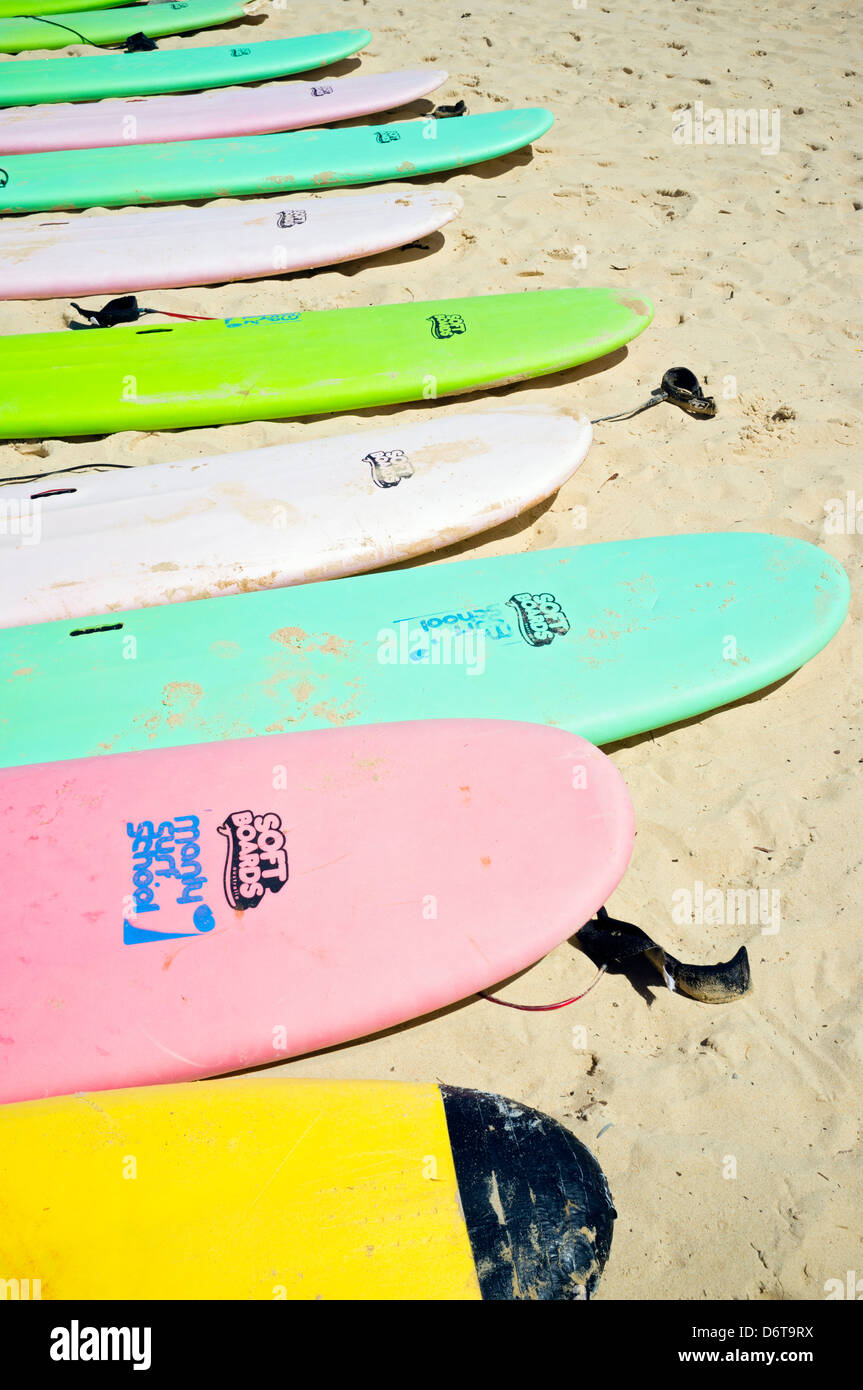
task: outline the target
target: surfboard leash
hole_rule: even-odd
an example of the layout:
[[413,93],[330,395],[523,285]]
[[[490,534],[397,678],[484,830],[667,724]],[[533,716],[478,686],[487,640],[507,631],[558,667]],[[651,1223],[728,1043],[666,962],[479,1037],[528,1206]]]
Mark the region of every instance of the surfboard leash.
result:
[[644,955],[662,976],[669,990],[706,1003],[726,1003],[742,997],[752,988],[748,953],[743,945],[729,962],[705,966],[686,964],[676,959],[634,924],[611,918],[603,906],[593,919],[584,925],[576,936],[576,943],[598,968],[597,975],[585,991],[570,999],[546,1005],[526,1005],[509,1002],[483,991],[478,992],[480,996],[500,1005],[525,1011],[548,1011],[566,1007],[582,998],[593,989],[604,972]]
[[87,38],[78,31],[69,26],[50,19],[45,16],[29,15],[20,17],[36,22],[45,23],[52,27],[56,27],[72,34],[82,42],[90,46],[97,46],[92,44]]
[[[116,462],[101,461],[97,463],[89,463],[67,466],[36,474],[18,475],[0,479],[0,487],[8,485],[24,485],[37,484],[50,477],[60,474],[66,474],[89,470],[98,471],[105,469],[128,469],[138,465]],[[75,492],[75,488],[67,489],[52,489],[53,493],[62,492]],[[51,495],[47,492],[33,495],[29,500],[35,500],[39,497]]]
[[40,15],[28,15],[22,17],[36,22],[48,24],[52,27],[56,27],[70,33],[86,45],[97,48],[106,49],[121,49],[129,53],[157,50],[157,43],[141,31],[129,36],[122,42],[111,44],[97,44],[70,26]]
[[660,386],[653,390],[648,400],[633,410],[591,420],[591,424],[621,421],[629,419],[646,410],[667,401],[677,405],[695,419],[712,419],[717,413],[715,398],[705,396],[695,374],[687,367],[674,367],[664,373]]
[[489,1001],[502,1006],[523,1011],[534,1011],[538,1012],[558,1010],[566,1007],[584,998],[596,985],[607,967],[602,964],[590,985],[579,994],[568,999],[548,1004],[533,1005],[519,1004],[504,1000],[485,991],[478,991],[479,996]]
[[135,322],[143,316],[155,314],[186,321],[214,321],[212,316],[185,314],[153,308],[140,307],[135,295],[127,295],[109,301],[99,310],[89,310],[72,301],[72,308],[89,321],[85,323],[70,320],[67,327],[74,329],[109,328],[122,323]]

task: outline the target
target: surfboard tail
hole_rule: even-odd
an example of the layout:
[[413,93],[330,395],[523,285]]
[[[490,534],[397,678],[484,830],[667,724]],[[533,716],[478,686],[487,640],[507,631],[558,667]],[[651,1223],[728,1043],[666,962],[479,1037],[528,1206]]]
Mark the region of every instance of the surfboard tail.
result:
[[585,1301],[593,1297],[609,1255],[615,1212],[606,1178],[592,1153],[561,1124],[540,1112],[494,1094],[441,1086],[462,1206],[483,1300],[526,1300]]

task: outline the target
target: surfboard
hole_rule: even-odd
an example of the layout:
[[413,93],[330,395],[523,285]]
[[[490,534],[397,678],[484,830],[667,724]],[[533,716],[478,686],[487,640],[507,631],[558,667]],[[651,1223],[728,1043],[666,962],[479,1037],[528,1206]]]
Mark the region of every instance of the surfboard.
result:
[[106,9],[80,10],[74,13],[56,12],[44,17],[37,15],[0,19],[0,52],[17,53],[30,49],[59,49],[75,43],[86,43],[95,46],[122,44],[133,34],[140,33],[153,37],[173,35],[241,20],[254,11],[238,0],[168,0],[168,2]]
[[[117,6],[119,0],[0,0],[0,18],[19,17],[26,8],[29,17],[76,11],[105,9]],[[137,0],[121,0],[121,3],[135,4]]]
[[850,593],[846,573],[831,556],[803,541],[748,533],[707,533],[594,544],[432,566],[89,618],[0,631],[0,764],[15,764],[242,737],[257,733],[452,716],[527,720],[572,729],[599,745],[688,719],[742,698],[797,670],[827,643],[844,620]]
[[575,735],[534,725],[450,719],[282,735],[0,771],[0,876],[5,888],[0,938],[0,1100],[22,1100],[77,1090],[184,1080],[259,1065],[385,1029],[455,1003],[535,962],[579,929],[617,886],[629,859],[634,834],[632,809],[622,778],[606,756]]
[[201,207],[150,208],[142,211],[105,213],[93,216],[46,214],[0,223],[0,299],[36,298],[133,292],[273,276],[372,255],[430,236],[457,215],[464,205],[456,193],[402,191],[315,196],[305,198],[245,200],[238,205],[211,204]]
[[117,206],[270,193],[285,193],[399,179],[472,165],[517,150],[543,134],[552,125],[552,115],[539,107],[438,120],[431,117],[384,126],[359,126],[213,140],[179,141],[163,144],[4,156],[0,209],[9,212]]
[[[0,1189],[3,1193],[0,1260],[19,1299],[196,1299],[576,1300],[593,1296],[609,1254],[615,1214],[605,1176],[590,1151],[561,1124],[542,1113],[497,1095],[440,1085],[250,1078],[79,1095],[2,1107],[0,1111]],[[86,1213],[87,1239],[81,1237],[82,1213]]]
[[351,76],[308,83],[294,82],[181,95],[106,101],[87,105],[67,104],[0,111],[0,154],[23,153],[194,140],[295,130],[397,108],[424,96],[442,84],[448,76],[443,70],[428,67],[397,72]]
[[217,46],[191,46],[183,49],[58,58],[20,59],[4,66],[0,95],[0,106],[37,105],[41,103],[81,101],[107,97],[142,96],[157,93],[191,91],[273,79],[337,62],[356,53],[371,41],[372,35],[367,29],[354,29],[293,38]]
[[419,424],[398,428],[386,422],[371,430],[296,444],[134,468],[116,473],[51,478],[43,485],[0,489],[0,516],[16,525],[0,525],[0,626],[84,617],[98,607],[126,609],[345,576],[399,561],[454,542],[508,520],[556,490],[581,464],[592,440],[591,424],[564,411],[538,409],[432,416]]
[[[28,12],[28,16],[51,15],[60,12],[73,12],[81,10],[105,9],[117,6],[118,0],[0,0],[0,17],[4,18],[20,16],[25,8]],[[130,4],[135,0],[128,0]]]
[[619,349],[649,325],[653,306],[623,289],[567,289],[307,312],[289,311],[184,324],[143,322],[127,327],[0,337],[0,438],[65,436],[303,416],[458,394],[564,370]]

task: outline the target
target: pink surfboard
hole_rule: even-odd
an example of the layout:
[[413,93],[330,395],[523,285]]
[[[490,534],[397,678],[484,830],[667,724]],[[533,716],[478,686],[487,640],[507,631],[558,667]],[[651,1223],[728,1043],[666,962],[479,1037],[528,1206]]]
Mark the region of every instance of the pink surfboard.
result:
[[456,192],[405,189],[343,195],[329,193],[301,198],[244,199],[238,202],[96,213],[44,213],[0,220],[0,300],[120,293],[268,277],[373,255],[432,234],[456,216],[464,205]]
[[600,751],[573,734],[543,726],[497,721],[448,720],[325,730],[25,767],[0,772],[0,875],[4,896],[0,943],[0,1102],[85,1090],[177,1081],[258,1065],[385,1029],[468,997],[533,963],[580,928],[613,891],[627,866],[633,840],[633,812],[621,775]]
[[435,67],[388,73],[319,79],[315,82],[270,83],[256,88],[239,87],[198,93],[26,107],[0,111],[0,154],[12,154],[225,137],[289,131],[397,108],[428,94],[445,82],[448,73]]

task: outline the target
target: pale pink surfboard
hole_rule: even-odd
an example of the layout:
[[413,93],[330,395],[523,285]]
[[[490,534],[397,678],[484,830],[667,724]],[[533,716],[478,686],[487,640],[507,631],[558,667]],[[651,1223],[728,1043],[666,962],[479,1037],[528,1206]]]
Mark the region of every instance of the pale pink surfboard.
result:
[[241,87],[196,93],[37,106],[0,111],[0,154],[23,153],[226,137],[288,131],[398,108],[428,94],[446,81],[447,72],[433,67],[378,74],[368,74],[338,78],[320,78],[315,82],[272,82],[256,88]]
[[456,192],[399,189],[387,192],[310,195],[306,197],[256,199],[130,211],[43,213],[0,220],[0,300],[134,292],[273,276],[376,254],[430,235],[458,215],[464,204]]
[[[533,963],[583,925],[616,887],[631,855],[633,811],[621,776],[603,753],[573,734],[532,724],[446,720],[334,729],[32,766],[0,772],[0,879],[4,891],[0,935],[0,1102],[75,1091],[184,1080],[265,1063],[385,1029],[470,996]],[[464,668],[465,682],[482,681],[481,671]]]

